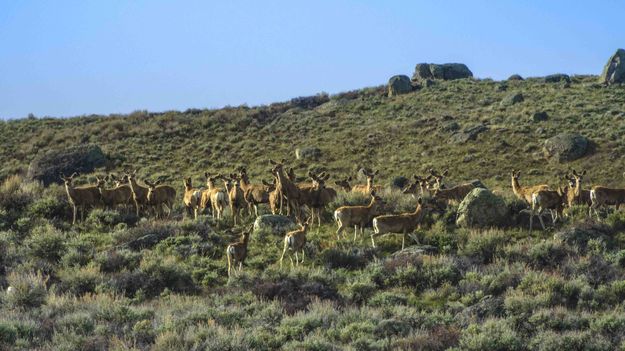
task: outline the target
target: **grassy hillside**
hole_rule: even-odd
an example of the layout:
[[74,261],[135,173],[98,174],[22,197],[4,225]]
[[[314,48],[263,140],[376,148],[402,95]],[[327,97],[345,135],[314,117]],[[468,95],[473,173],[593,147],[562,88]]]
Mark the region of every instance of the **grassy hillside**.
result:
[[[136,112],[129,115],[91,116],[62,119],[28,119],[0,122],[0,178],[23,170],[37,153],[48,149],[87,143],[99,144],[115,162],[115,168],[139,168],[139,173],[146,176],[160,176],[179,183],[181,173],[198,178],[205,171],[230,171],[235,165],[246,165],[252,178],[269,178],[267,158],[288,158],[301,175],[309,168],[322,167],[336,177],[351,174],[362,165],[381,170],[380,178],[387,183],[395,175],[407,176],[431,167],[451,169],[451,180],[479,178],[492,187],[507,186],[508,171],[514,167],[528,171],[536,178],[549,182],[556,173],[570,166],[589,169],[589,181],[616,185],[620,183],[622,170],[618,161],[625,150],[624,86],[599,87],[594,76],[576,76],[570,85],[563,83],[545,83],[540,79],[528,79],[524,81],[495,82],[490,80],[464,80],[441,82],[430,88],[388,99],[383,87],[365,89],[332,96],[323,104],[324,96],[252,108],[244,106],[214,110],[193,110],[158,113]],[[579,132],[596,144],[593,154],[571,164],[562,165],[546,162],[540,155],[544,139],[564,131]],[[461,129],[483,122],[489,129],[473,141],[462,144],[449,143],[450,132],[443,129],[452,121],[456,121]],[[322,155],[316,163],[295,161],[294,148],[312,145],[321,149]],[[524,102],[503,108],[499,102],[510,93],[523,93]],[[530,113],[546,111],[550,120],[542,122],[531,122]]]
[[[401,253],[401,236],[387,236],[377,239],[373,249],[368,235],[337,241],[330,213],[340,205],[367,202],[367,197],[343,193],[325,210],[322,228],[309,230],[305,264],[292,269],[288,260],[279,267],[284,237],[263,231],[253,234],[243,274],[228,279],[225,250],[255,219],[247,216],[242,225],[232,228],[229,214],[220,222],[203,215],[197,220],[183,219],[179,203],[171,220],[141,219],[122,210],[93,209],[85,221],[73,226],[64,188],[29,182],[22,175],[37,153],[87,142],[102,146],[112,163],[95,173],[137,168],[141,177],[162,178],[182,191],[182,175],[192,175],[197,182],[204,172],[229,172],[244,164],[253,180],[270,179],[268,158],[287,158],[301,176],[309,169],[326,169],[334,179],[353,174],[363,165],[380,170],[380,183],[389,184],[395,176],[422,173],[430,167],[450,169],[450,183],[476,178],[505,196],[506,205],[518,212],[520,205],[508,189],[511,168],[523,170],[522,182],[558,184],[557,174],[569,167],[588,170],[587,183],[622,184],[625,121],[625,86],[596,86],[596,77],[576,76],[571,83],[545,83],[539,78],[520,81],[461,80],[442,83],[390,99],[382,86],[330,96],[321,95],[268,106],[158,113],[136,112],[127,116],[92,116],[63,119],[29,119],[0,122],[0,350],[275,350],[611,350],[625,348],[625,214],[611,209],[603,212],[601,220],[586,218],[586,208],[577,205],[557,226],[528,234],[527,227],[512,225],[503,229],[471,230],[454,225],[457,206],[430,216]],[[544,160],[541,150],[545,139],[561,132],[578,132],[592,140],[591,153],[575,162],[561,164]],[[388,190],[383,192],[386,213],[414,209],[416,199]],[[466,144],[449,142],[454,121],[461,130],[482,122],[488,129]],[[294,160],[296,147],[318,147],[322,152],[316,161]],[[503,108],[499,101],[518,91],[525,97],[521,103]],[[548,112],[548,121],[534,122],[529,118],[536,111]],[[83,182],[93,182],[94,173],[81,176]]]

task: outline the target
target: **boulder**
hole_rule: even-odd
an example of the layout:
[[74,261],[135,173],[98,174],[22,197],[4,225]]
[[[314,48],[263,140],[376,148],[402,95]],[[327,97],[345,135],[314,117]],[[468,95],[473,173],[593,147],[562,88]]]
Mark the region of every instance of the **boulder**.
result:
[[480,123],[466,128],[459,132],[454,133],[450,138],[450,143],[460,144],[465,143],[471,140],[475,140],[479,134],[489,129],[485,125]]
[[463,200],[459,205],[456,223],[459,226],[474,228],[485,228],[502,226],[507,224],[509,217],[509,209],[504,200],[487,189],[477,188],[471,191]]
[[559,74],[554,74],[544,77],[544,82],[547,83],[554,83],[563,82],[570,83],[570,81],[571,81],[569,76],[565,74],[557,73]]
[[500,105],[503,106],[511,106],[513,105],[524,101],[524,96],[520,93],[513,93],[506,96],[501,100]]
[[107,158],[98,145],[87,144],[59,150],[51,150],[36,156],[29,165],[27,176],[29,179],[43,182],[46,186],[52,183],[62,183],[59,174],[69,175],[75,172],[82,173],[87,173],[92,172],[95,168],[105,166],[107,162]]
[[609,85],[617,83],[625,83],[625,49],[618,49],[615,54],[612,55],[604,67],[603,71],[600,77],[600,82]]
[[507,80],[512,81],[523,81],[524,79],[518,74],[514,74],[510,76]]
[[560,162],[572,161],[583,157],[587,151],[589,142],[587,138],[581,135],[573,133],[562,133],[546,140],[545,141],[543,151],[544,156],[550,159]]
[[301,160],[299,159],[312,160],[316,160],[320,158],[322,153],[320,149],[316,147],[303,147],[299,148],[296,148],[295,153],[296,159]]
[[466,65],[459,63],[433,64],[425,63],[421,63],[416,65],[412,80],[415,81],[425,81],[428,79],[451,80],[473,77],[473,75]]
[[280,215],[262,215],[257,217],[254,223],[254,233],[261,233],[259,232],[269,233],[277,235],[283,235],[297,227],[296,223],[289,217]]
[[531,121],[535,122],[544,121],[548,120],[548,115],[547,113],[543,111],[538,111],[540,112],[535,112],[531,114]]
[[411,92],[413,89],[410,78],[405,75],[395,75],[389,79],[388,86],[388,96],[391,97],[396,95],[405,94]]

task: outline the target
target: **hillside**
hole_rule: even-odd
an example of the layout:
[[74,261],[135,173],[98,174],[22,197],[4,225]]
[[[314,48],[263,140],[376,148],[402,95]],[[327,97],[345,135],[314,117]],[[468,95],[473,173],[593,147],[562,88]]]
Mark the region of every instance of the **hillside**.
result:
[[[362,89],[329,97],[323,95],[257,107],[242,106],[212,110],[192,110],[160,113],[136,112],[129,115],[89,116],[61,119],[26,119],[0,122],[0,178],[25,170],[29,162],[38,152],[85,143],[98,144],[114,162],[112,170],[139,168],[139,174],[179,182],[181,173],[199,179],[204,170],[226,172],[239,165],[247,166],[252,179],[269,178],[267,158],[288,158],[300,175],[310,168],[324,168],[335,178],[350,175],[362,165],[381,170],[380,179],[387,184],[396,175],[407,176],[431,168],[451,168],[451,180],[478,178],[493,187],[507,187],[509,170],[516,167],[532,174],[527,180],[555,181],[554,175],[570,166],[589,170],[589,183],[620,184],[623,169],[619,167],[625,144],[622,137],[625,132],[625,88],[621,86],[600,87],[593,76],[574,76],[571,83],[546,83],[540,78],[517,81],[467,80],[445,81],[409,94],[388,98],[384,87]],[[546,162],[540,153],[545,139],[562,132],[577,132],[590,139],[594,152],[580,160],[566,164]],[[454,120],[461,130],[482,123],[489,129],[478,135],[477,140],[459,144],[450,142],[451,130],[444,130]],[[315,161],[295,161],[294,148],[312,146],[321,149],[321,157]],[[525,101],[503,108],[499,102],[512,93],[521,93]],[[533,122],[529,115],[541,111],[548,112],[548,121]]]
[[[573,76],[570,82],[547,83],[542,77],[498,82],[486,79],[443,81],[407,94],[389,97],[384,85],[330,96],[323,94],[265,106],[155,113],[140,111],[127,115],[24,119],[0,122],[0,350],[581,350],[625,349],[625,213],[611,208],[600,209],[598,217],[587,217],[587,205],[573,205],[554,226],[545,214],[547,229],[528,232],[527,217],[519,214],[525,205],[510,190],[510,170],[522,170],[521,183],[563,185],[560,175],[570,167],[587,171],[583,185],[598,184],[622,186],[625,145],[625,85],[599,86],[596,76]],[[432,205],[402,251],[402,235],[384,235],[371,244],[371,228],[354,239],[351,227],[339,241],[333,211],[346,204],[368,204],[370,197],[341,191],[323,210],[321,227],[308,228],[304,263],[292,268],[289,257],[280,266],[285,234],[268,227],[253,230],[242,271],[229,278],[226,248],[251,227],[256,218],[245,214],[242,225],[233,226],[229,210],[220,221],[205,213],[195,220],[184,215],[182,200],[183,177],[192,176],[196,184],[204,183],[203,172],[227,174],[244,165],[254,183],[271,179],[269,159],[285,159],[302,179],[308,170],[329,172],[331,185],[340,178],[356,175],[362,166],[378,170],[383,214],[414,211],[419,200],[388,187],[399,176],[424,175],[429,168],[449,169],[448,184],[476,178],[495,191],[479,190],[497,201],[483,205],[506,217],[494,227],[469,228],[455,222],[463,207],[453,203],[439,212]],[[137,169],[140,180],[160,178],[179,192],[171,218],[159,219],[144,212],[139,216],[123,207],[93,209],[75,225],[71,225],[71,211],[64,186],[28,181],[26,175],[30,162],[47,151],[83,144],[99,145],[108,157],[108,166],[80,176],[79,183],[92,183],[104,173]],[[542,150],[546,140],[561,133],[578,133],[590,140],[586,154],[570,163],[547,160]],[[311,158],[295,159],[295,148],[317,148]],[[520,92],[524,101],[503,104]],[[463,133],[475,131],[474,139]]]

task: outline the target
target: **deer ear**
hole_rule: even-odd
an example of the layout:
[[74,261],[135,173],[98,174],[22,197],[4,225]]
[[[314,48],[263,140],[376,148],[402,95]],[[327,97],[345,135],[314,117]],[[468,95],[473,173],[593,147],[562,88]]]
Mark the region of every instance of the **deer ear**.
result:
[[442,176],[447,176],[448,174],[448,170],[446,169],[442,174]]
[[423,202],[423,201],[422,197],[418,197],[417,202],[419,203],[417,204],[422,204]]
[[379,170],[377,170],[372,174],[374,175],[378,175],[379,174]]
[[284,157],[281,161],[282,164],[285,164],[287,161],[286,157],[285,159]]
[[580,175],[583,176],[586,174],[586,170],[583,170]]
[[274,161],[275,160],[269,159],[269,163],[272,165],[276,165],[278,163]]
[[347,179],[347,181],[352,181],[353,179],[352,175],[351,177],[350,175]]

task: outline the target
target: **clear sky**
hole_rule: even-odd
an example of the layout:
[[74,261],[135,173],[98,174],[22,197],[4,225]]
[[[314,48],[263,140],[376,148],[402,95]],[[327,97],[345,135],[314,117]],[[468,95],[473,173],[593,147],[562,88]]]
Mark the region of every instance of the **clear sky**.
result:
[[126,113],[141,109],[158,111],[246,104],[259,105],[322,92],[333,93],[382,84],[393,74],[411,75],[415,64],[421,62],[461,62],[467,64],[476,77],[502,79],[515,72],[528,77],[560,72],[571,74],[598,74],[609,57],[618,47],[625,47],[625,1],[526,0],[510,1],[349,1],[331,0],[297,1],[226,0],[222,1],[96,0],[57,1],[0,0],[0,118],[20,118],[32,113],[38,116],[70,116],[86,114]]

